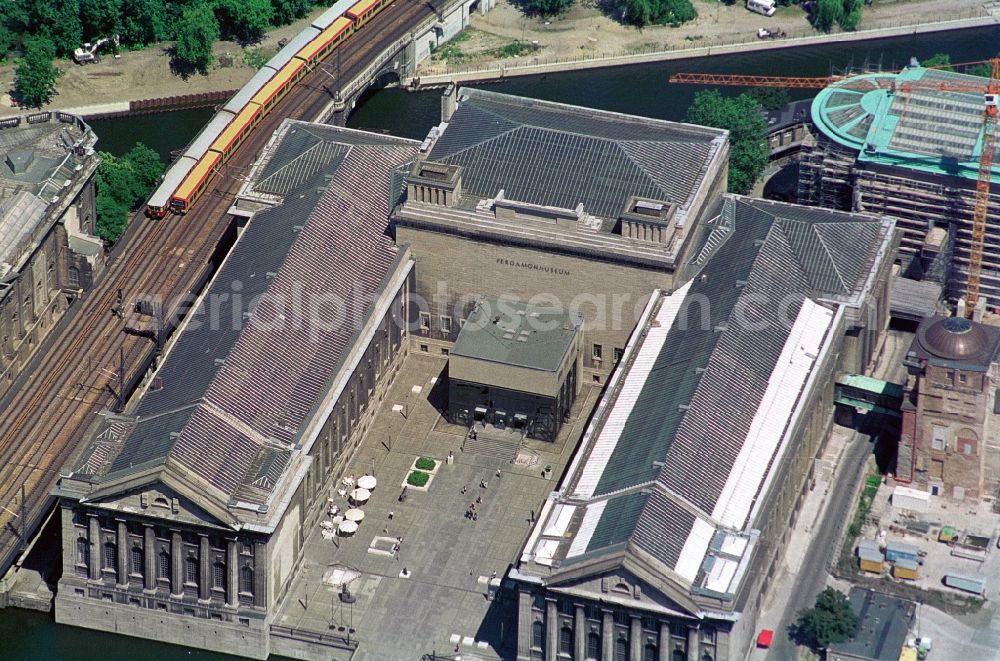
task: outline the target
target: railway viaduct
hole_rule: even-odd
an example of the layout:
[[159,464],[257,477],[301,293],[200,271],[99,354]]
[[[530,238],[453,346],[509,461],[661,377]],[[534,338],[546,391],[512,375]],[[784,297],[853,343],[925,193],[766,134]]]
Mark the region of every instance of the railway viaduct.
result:
[[[140,381],[160,354],[163,338],[128,332],[124,322],[110,312],[120,292],[171,301],[192,300],[224,256],[223,247],[235,231],[234,217],[227,212],[246,172],[283,118],[291,118],[342,125],[362,94],[368,89],[388,86],[407,79],[433,48],[468,25],[470,11],[487,11],[496,0],[396,0],[310,72],[272,110],[214,178],[189,214],[150,222],[138,212],[109,258],[108,268],[94,289],[70,308],[10,390],[0,400],[0,607],[8,606],[24,560],[37,539],[37,534],[54,510],[50,493],[64,465],[71,461],[99,411],[115,408]],[[177,310],[167,310],[164,318],[176,317]]]

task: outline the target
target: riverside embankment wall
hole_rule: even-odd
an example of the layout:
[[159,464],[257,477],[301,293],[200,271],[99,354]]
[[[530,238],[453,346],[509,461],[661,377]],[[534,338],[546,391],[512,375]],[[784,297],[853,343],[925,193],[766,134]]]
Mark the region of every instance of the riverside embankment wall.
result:
[[968,17],[917,24],[880,27],[852,32],[812,35],[779,39],[770,39],[684,48],[615,54],[602,54],[575,59],[549,61],[539,57],[524,57],[517,61],[503,60],[440,74],[418,75],[410,84],[411,91],[457,83],[483,82],[513,77],[526,76],[684,59],[813,45],[866,40],[964,29],[996,25],[999,17],[985,13]]

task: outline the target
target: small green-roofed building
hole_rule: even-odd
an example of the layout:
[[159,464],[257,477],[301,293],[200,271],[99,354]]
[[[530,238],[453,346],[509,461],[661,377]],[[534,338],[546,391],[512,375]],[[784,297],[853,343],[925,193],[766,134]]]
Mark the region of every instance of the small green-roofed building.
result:
[[450,354],[448,418],[453,422],[467,425],[478,424],[523,429],[530,437],[555,441],[563,417],[572,405],[578,388],[577,379],[582,319],[578,314],[554,307],[535,306],[504,299],[479,300],[465,321]]

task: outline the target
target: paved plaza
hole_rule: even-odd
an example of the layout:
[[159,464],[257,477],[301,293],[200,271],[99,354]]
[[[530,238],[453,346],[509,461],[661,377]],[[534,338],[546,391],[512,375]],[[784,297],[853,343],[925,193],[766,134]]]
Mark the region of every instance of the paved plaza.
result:
[[[366,515],[356,535],[325,540],[318,525],[306,541],[305,561],[274,624],[349,637],[360,642],[352,658],[358,661],[412,661],[434,653],[454,659],[456,647],[463,659],[492,659],[516,645],[516,608],[505,608],[488,598],[488,582],[494,571],[499,579],[519,553],[536,515],[576,446],[599,391],[585,385],[556,444],[525,440],[515,466],[504,452],[491,453],[485,448],[463,451],[464,428],[448,424],[438,412],[446,396],[441,377],[446,359],[413,352],[406,360],[346,473],[359,477],[374,470],[378,483],[370,501],[362,507]],[[424,455],[441,461],[426,494],[409,487],[404,503],[398,500],[405,479],[415,459]],[[344,580],[356,601],[344,604],[339,597]],[[480,497],[476,522],[465,516],[467,508]],[[334,492],[334,502],[343,509],[348,506],[345,498]],[[542,476],[545,465],[552,465],[552,480]],[[395,554],[391,550],[400,536],[403,540]],[[450,451],[454,462],[446,463]],[[378,537],[377,548],[369,548]]]

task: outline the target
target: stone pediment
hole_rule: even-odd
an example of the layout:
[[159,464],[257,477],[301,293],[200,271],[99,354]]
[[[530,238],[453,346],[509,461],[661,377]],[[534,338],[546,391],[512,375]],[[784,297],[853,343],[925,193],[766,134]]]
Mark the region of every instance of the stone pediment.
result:
[[232,522],[214,515],[194,502],[192,498],[160,481],[156,481],[147,485],[137,486],[113,493],[102,495],[97,492],[87,499],[88,503],[99,508],[133,515],[162,520],[165,525],[181,523],[196,526],[205,526],[232,529]]
[[622,566],[613,570],[589,576],[559,580],[549,583],[549,590],[568,595],[647,610],[656,610],[672,616],[697,617],[700,610],[687,595],[677,591],[672,595],[637,576]]

